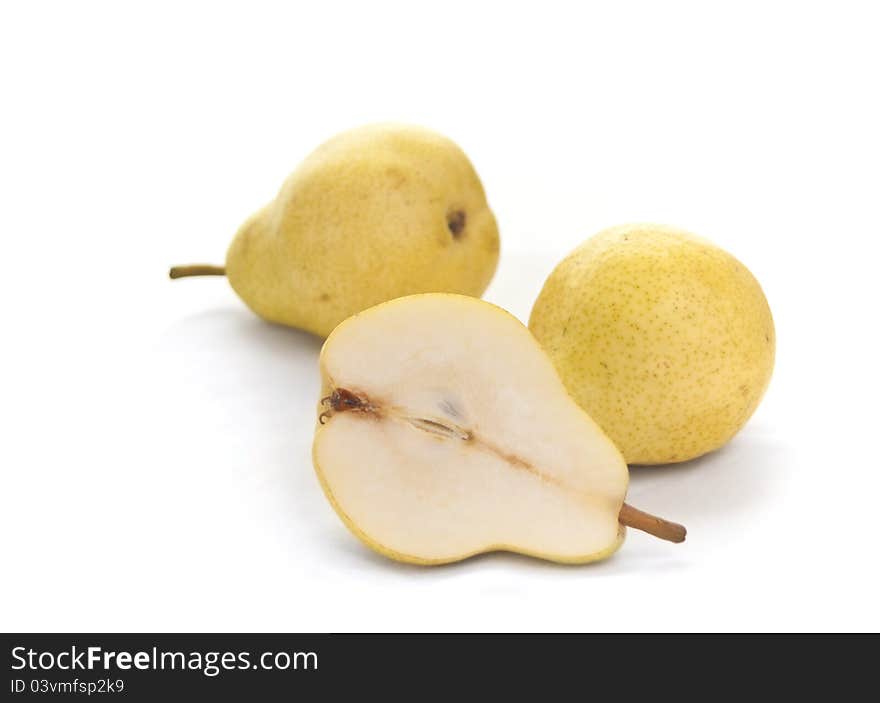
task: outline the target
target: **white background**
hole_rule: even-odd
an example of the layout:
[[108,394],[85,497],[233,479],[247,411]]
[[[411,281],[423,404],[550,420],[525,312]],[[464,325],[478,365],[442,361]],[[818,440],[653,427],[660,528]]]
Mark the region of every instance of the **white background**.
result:
[[[3,321],[0,627],[5,630],[552,630],[879,629],[878,494],[877,256],[880,252],[879,21],[869,2],[647,3],[390,3],[185,3],[5,2],[0,11],[0,219]],[[486,297],[525,319],[545,277],[561,256],[602,227],[629,221],[667,221],[708,237],[740,257],[762,283],[775,315],[779,344],[775,377],[761,407],[740,435],[722,451],[684,466],[633,471],[630,502],[689,526],[688,543],[673,546],[633,532],[612,560],[588,567],[564,567],[502,553],[434,569],[393,564],[367,550],[345,530],[320,493],[309,456],[317,393],[319,339],[253,318],[221,278],[168,282],[168,264],[222,260],[239,222],[273,196],[283,179],[314,146],[343,128],[388,119],[425,124],[451,136],[469,153],[483,179],[502,230],[502,262]]]

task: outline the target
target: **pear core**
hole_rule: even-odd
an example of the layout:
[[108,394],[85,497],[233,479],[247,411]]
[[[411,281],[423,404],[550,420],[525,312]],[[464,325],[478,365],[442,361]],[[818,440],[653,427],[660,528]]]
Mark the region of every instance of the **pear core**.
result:
[[610,556],[624,539],[624,528],[619,521],[629,478],[622,456],[594,422],[570,399],[549,360],[523,325],[501,309],[472,297],[429,293],[398,299],[370,309],[342,323],[325,342],[320,363],[324,390],[313,448],[314,465],[324,491],[345,524],[369,546],[394,559],[425,564],[452,562],[484,551],[509,550],[563,562],[587,562]]

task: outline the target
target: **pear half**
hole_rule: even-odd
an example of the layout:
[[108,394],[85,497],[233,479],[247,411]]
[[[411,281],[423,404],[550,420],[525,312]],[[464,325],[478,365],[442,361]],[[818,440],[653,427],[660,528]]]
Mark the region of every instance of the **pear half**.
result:
[[629,472],[621,454],[593,420],[570,398],[550,361],[524,325],[500,308],[474,298],[450,294],[424,294],[400,298],[369,309],[341,323],[326,340],[320,356],[323,390],[313,448],[314,465],[323,489],[345,524],[370,547],[392,559],[422,564],[440,564],[495,550],[512,551],[561,562],[584,563],[608,557],[622,544],[627,523],[676,542],[684,539],[684,529],[624,505]]

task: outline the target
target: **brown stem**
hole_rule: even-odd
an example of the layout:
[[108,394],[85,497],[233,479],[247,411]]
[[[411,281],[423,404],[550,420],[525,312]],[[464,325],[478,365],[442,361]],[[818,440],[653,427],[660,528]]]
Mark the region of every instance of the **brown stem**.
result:
[[192,276],[222,276],[226,274],[225,268],[220,266],[197,264],[192,265],[176,266],[170,268],[169,273],[169,278],[174,279]]
[[626,526],[643,531],[662,539],[676,543],[685,542],[686,528],[680,524],[674,523],[644,512],[624,503],[619,514],[619,522]]

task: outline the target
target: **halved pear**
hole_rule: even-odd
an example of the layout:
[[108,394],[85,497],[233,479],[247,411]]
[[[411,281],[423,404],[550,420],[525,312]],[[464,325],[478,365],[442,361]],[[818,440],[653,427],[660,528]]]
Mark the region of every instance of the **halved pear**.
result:
[[447,563],[487,551],[508,550],[560,562],[583,563],[608,557],[621,545],[627,523],[676,542],[684,539],[684,529],[624,505],[629,473],[621,454],[593,420],[570,398],[550,361],[524,325],[502,309],[478,299],[450,294],[424,294],[401,298],[373,307],[341,323],[324,343],[320,363],[324,389],[313,447],[314,466],[326,495],[346,525],[370,547],[395,560],[424,564]]

